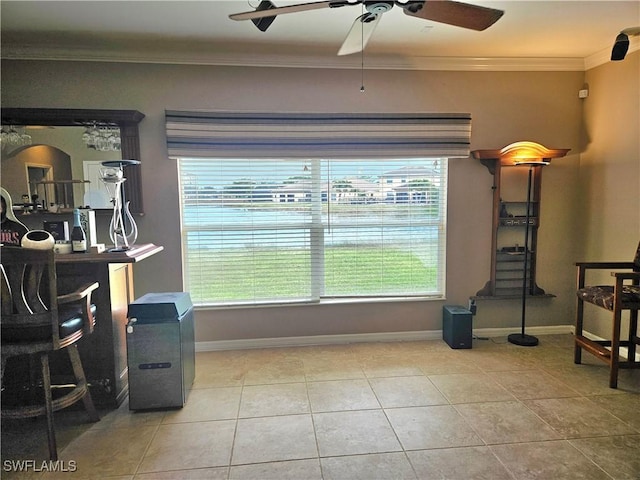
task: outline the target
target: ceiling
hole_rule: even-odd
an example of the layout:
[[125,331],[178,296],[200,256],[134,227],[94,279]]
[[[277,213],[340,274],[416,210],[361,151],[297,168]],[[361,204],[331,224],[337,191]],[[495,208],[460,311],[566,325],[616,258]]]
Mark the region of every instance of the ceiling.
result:
[[[46,1],[1,0],[0,5],[2,58],[7,58],[158,62],[208,64],[314,66],[345,68],[360,68],[363,62],[370,68],[429,68],[428,65],[453,69],[458,67],[515,69],[517,65],[553,69],[583,69],[608,61],[615,37],[623,29],[640,25],[640,0],[610,1],[532,1],[518,0],[506,1],[472,0],[465,2],[504,10],[504,16],[487,30],[480,32],[409,17],[397,6],[383,16],[364,53],[337,58],[336,53],[356,17],[361,14],[361,5],[302,12],[278,16],[267,32],[261,32],[249,21],[232,21],[228,14],[251,10],[260,0],[196,1]],[[277,6],[310,2],[273,0]],[[630,52],[639,49],[639,37],[632,37]]]

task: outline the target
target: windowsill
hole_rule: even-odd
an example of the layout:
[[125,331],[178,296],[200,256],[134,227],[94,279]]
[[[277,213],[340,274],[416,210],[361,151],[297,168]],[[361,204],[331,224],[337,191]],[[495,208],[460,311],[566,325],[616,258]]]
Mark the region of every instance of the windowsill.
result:
[[317,302],[278,303],[253,304],[237,305],[195,305],[194,310],[221,310],[244,309],[267,308],[303,307],[316,306],[344,305],[359,304],[394,303],[426,302],[435,301],[443,301],[447,298],[438,296],[418,296],[414,297],[389,297],[383,298],[377,297],[355,298],[331,298],[323,299]]

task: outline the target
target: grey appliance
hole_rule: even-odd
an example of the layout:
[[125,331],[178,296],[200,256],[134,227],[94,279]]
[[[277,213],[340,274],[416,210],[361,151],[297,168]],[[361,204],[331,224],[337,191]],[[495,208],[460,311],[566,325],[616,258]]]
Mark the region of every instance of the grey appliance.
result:
[[155,409],[184,406],[195,377],[194,319],[193,306],[189,294],[185,292],[168,292],[166,293],[149,293],[132,302],[128,308],[128,322],[126,326],[126,335],[129,388],[129,410]]

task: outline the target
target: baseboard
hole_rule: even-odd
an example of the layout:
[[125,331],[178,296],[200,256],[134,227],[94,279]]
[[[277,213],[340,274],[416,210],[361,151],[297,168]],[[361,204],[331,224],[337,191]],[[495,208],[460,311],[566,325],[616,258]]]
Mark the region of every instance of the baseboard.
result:
[[[417,341],[442,339],[442,330],[423,331],[383,332],[377,333],[349,334],[285,337],[229,340],[196,342],[195,348],[197,352],[267,348],[358,343],[373,342]],[[573,325],[557,325],[552,326],[528,327],[526,332],[533,335],[566,334],[572,333]],[[475,337],[501,337],[513,333],[518,329],[510,328],[484,328],[472,330]]]
[[[573,325],[556,325],[554,326],[538,326],[526,327],[526,333],[533,335],[571,334],[573,333],[574,329]],[[494,328],[474,329],[473,332],[474,337],[505,337],[513,333],[520,333],[520,329],[516,327],[510,327],[506,328]]]

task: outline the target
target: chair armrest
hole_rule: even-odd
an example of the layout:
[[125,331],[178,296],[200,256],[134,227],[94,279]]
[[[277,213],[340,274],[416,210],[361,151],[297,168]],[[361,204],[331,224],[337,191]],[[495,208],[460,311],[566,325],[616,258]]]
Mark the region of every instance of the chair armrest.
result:
[[634,267],[634,262],[576,262],[575,265],[581,268],[586,269],[630,269]]
[[577,262],[574,264],[578,267],[577,272],[577,288],[580,289],[584,287],[586,282],[586,276],[587,270],[618,269],[633,269],[636,265],[632,262]]
[[83,323],[83,331],[86,336],[93,332],[95,324],[95,319],[91,307],[91,293],[98,288],[100,283],[96,282],[91,284],[86,284],[77,289],[76,291],[68,294],[58,296],[57,298],[58,304],[63,304],[77,302],[81,302],[82,314],[85,320]]
[[611,272],[611,276],[624,280],[639,280],[640,278],[640,272]]
[[95,282],[92,284],[86,284],[82,286],[75,291],[71,293],[57,296],[57,300],[58,304],[64,304],[82,300],[99,287],[99,282]]

